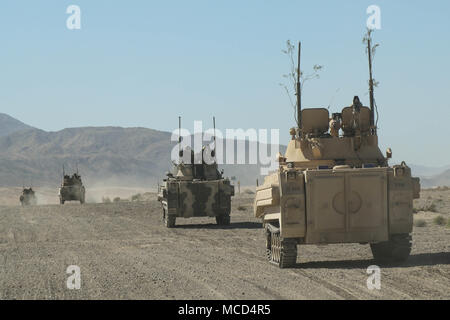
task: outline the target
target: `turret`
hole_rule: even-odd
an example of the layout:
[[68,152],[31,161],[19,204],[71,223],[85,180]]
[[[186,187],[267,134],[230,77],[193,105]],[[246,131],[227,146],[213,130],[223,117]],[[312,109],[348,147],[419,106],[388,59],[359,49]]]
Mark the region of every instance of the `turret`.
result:
[[378,146],[378,140],[374,118],[374,111],[375,105],[373,92],[374,82],[372,76],[372,50],[370,32],[366,38],[369,61],[369,108],[363,105],[358,96],[354,96],[351,106],[343,108],[341,112],[334,113],[330,116],[328,109],[324,108],[314,108],[302,109],[301,100],[301,89],[300,78],[301,73],[300,64],[301,45],[299,41],[296,89],[297,102],[296,106],[298,130],[290,130],[292,138],[288,145],[285,156],[279,158],[280,165],[288,165],[303,168],[332,167],[339,165],[348,165],[352,167],[381,166],[387,166],[387,160],[381,152]]
[[[179,180],[214,180],[222,178],[222,174],[219,172],[216,159],[216,145],[215,122],[215,117],[213,117],[213,123],[214,133],[213,137],[214,147],[212,150],[210,147],[210,159],[206,160],[204,157],[206,149],[206,145],[202,147],[201,159],[202,159],[201,163],[195,163],[195,153],[190,147],[186,147],[183,151],[181,147],[182,136],[181,138],[181,117],[179,117],[179,136],[178,140],[179,144],[179,159],[178,164],[175,165],[173,173],[166,175],[170,178],[175,178]],[[190,155],[190,159],[187,163],[183,162],[182,157]],[[211,160],[214,160],[211,164]]]

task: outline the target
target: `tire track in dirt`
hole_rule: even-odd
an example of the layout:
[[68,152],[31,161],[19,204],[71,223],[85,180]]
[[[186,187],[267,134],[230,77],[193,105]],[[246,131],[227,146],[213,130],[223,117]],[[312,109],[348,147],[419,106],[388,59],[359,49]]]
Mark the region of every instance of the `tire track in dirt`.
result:
[[[385,299],[444,298],[449,296],[450,258],[447,262],[450,237],[445,229],[430,226],[430,233],[423,229],[414,236],[413,256],[404,264],[397,266],[382,266],[381,291],[369,291],[366,286],[366,267],[372,264],[370,250],[364,245],[301,246],[298,266],[293,269],[280,269],[266,262],[263,235],[259,220],[253,218],[251,210],[239,211],[234,203],[229,227],[216,226],[213,218],[180,219],[172,230],[162,225],[159,202],[136,203],[47,205],[27,208],[9,207],[0,209],[0,261],[4,267],[0,272],[1,298],[88,299],[94,298],[131,299],[328,299]],[[82,289],[78,291],[65,288],[66,269],[71,263],[81,267]],[[240,205],[250,208],[251,198],[238,201]]]

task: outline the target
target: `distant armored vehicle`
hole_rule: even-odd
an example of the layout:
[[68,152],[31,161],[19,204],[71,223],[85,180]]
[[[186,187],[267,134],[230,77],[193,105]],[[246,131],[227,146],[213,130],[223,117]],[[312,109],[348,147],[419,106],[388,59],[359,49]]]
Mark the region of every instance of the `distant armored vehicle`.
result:
[[[278,171],[265,177],[263,185],[257,187],[254,205],[254,215],[262,219],[265,230],[267,256],[268,260],[282,268],[295,266],[297,257],[297,245],[351,243],[370,244],[374,259],[381,261],[401,261],[407,259],[411,250],[411,235],[413,224],[413,199],[420,197],[420,179],[412,177],[410,168],[403,162],[399,165],[389,166],[388,161],[392,154],[390,149],[383,155],[378,146],[377,130],[374,120],[374,108],[372,70],[370,66],[370,108],[362,105],[358,97],[354,97],[353,104],[330,116],[327,108],[316,108],[301,110],[300,94],[297,95],[298,128],[291,129],[292,138],[288,145],[285,155],[279,155],[279,167]],[[371,67],[371,58],[369,49],[369,61]],[[369,39],[367,47],[371,48]]]
[[22,206],[35,205],[37,204],[37,200],[35,195],[35,191],[34,191],[31,186],[30,188],[23,188],[22,193],[22,194],[20,197],[20,201]]
[[71,176],[63,173],[63,180],[60,188],[59,189],[59,194],[60,204],[64,204],[66,200],[67,201],[80,201],[81,204],[85,203],[85,188],[82,183],[81,176],[77,173],[75,173]]
[[[183,150],[180,151],[180,164],[174,164],[173,173],[167,173],[167,178],[163,180],[163,184],[159,186],[158,195],[158,199],[162,205],[162,214],[164,223],[166,227],[170,228],[174,227],[177,217],[185,218],[209,216],[215,218],[218,225],[230,225],[231,197],[234,196],[234,186],[230,184],[230,180],[223,177],[223,172],[219,172],[216,161],[206,163],[202,156],[201,163],[194,163],[194,152],[191,150],[185,150],[190,156],[190,162],[186,163],[182,162]],[[211,158],[215,158],[215,150],[210,151]],[[203,147],[203,151],[208,150]]]

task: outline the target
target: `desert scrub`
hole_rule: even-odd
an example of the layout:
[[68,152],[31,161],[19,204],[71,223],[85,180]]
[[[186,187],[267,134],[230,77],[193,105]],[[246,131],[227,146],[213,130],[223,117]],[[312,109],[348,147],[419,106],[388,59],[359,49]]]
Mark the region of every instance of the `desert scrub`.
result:
[[437,225],[445,225],[446,223],[446,219],[441,215],[437,216],[433,219],[433,222]]
[[437,212],[436,204],[433,201],[432,203],[424,205],[424,207],[420,210],[422,211],[433,212]]
[[425,227],[427,224],[425,220],[423,219],[419,219],[415,221],[414,224],[415,227]]
[[142,194],[138,193],[139,194],[132,195],[131,200],[132,201],[141,201],[142,199]]
[[113,200],[114,203],[117,203],[121,201],[120,197],[115,197]]
[[249,189],[245,189],[243,193],[246,194],[248,194],[251,195],[255,193],[253,191]]
[[102,202],[105,203],[111,203],[111,201],[109,197],[102,197]]

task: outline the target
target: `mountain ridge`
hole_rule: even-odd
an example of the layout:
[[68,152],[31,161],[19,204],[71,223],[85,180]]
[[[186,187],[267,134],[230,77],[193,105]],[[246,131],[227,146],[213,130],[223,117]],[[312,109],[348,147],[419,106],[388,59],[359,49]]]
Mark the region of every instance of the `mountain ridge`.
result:
[[33,127],[26,124],[4,113],[0,113],[0,137],[2,136],[6,136],[12,133],[24,130],[30,129],[34,129]]
[[[85,127],[67,128],[57,131],[48,132],[43,130],[34,128],[25,130],[18,130],[6,136],[0,136],[0,186],[17,186],[27,184],[47,186],[58,186],[61,179],[62,167],[64,164],[67,172],[74,171],[77,166],[83,179],[87,185],[98,184],[111,184],[125,186],[145,186],[154,188],[158,183],[172,167],[170,158],[172,150],[177,142],[171,140],[171,133],[142,127],[126,128],[114,126],[104,127]],[[242,185],[256,185],[256,178],[263,179],[259,174],[260,165],[252,165],[220,165],[228,177],[236,176]],[[248,141],[245,148],[248,155]],[[235,143],[234,149],[238,148]]]
[[[57,131],[46,131],[29,126],[5,114],[0,114],[0,130],[4,121],[9,128],[0,131],[0,186],[17,186],[33,182],[34,185],[53,186],[59,185],[61,177],[62,166],[65,165],[68,172],[78,166],[85,182],[89,184],[105,183],[110,184],[120,184],[130,186],[155,186],[171,168],[170,153],[177,142],[171,141],[171,133],[142,127],[128,127],[110,126],[98,127],[92,126],[67,128]],[[421,187],[430,187],[442,185],[450,185],[450,166],[439,167],[445,170],[436,174],[439,168],[416,165],[411,165],[414,176],[421,176]],[[251,164],[241,165],[229,164],[219,166],[225,170],[225,176],[235,176],[243,186],[255,185],[257,178],[261,183],[263,178],[260,174],[260,166]],[[286,146],[280,145],[280,152],[284,152]],[[249,150],[247,141],[245,148],[247,155]],[[1,132],[10,132],[2,135]]]

